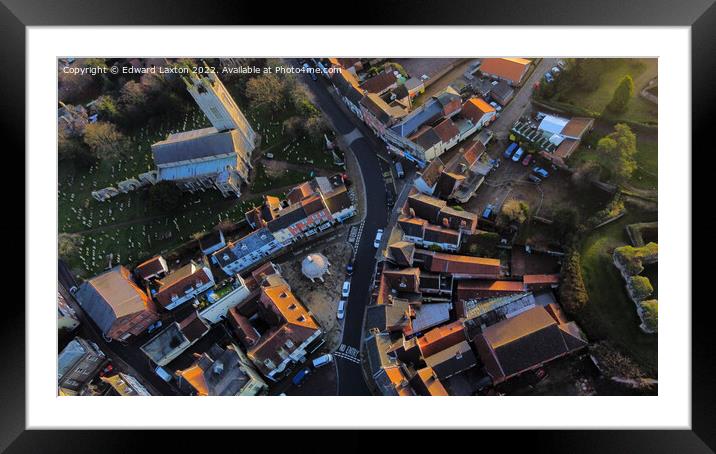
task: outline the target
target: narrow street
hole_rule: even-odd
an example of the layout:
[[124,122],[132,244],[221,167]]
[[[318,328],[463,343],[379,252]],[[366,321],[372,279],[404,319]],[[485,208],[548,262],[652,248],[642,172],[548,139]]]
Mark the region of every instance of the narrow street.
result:
[[[351,280],[351,293],[348,299],[343,336],[343,344],[346,350],[353,352],[360,349],[361,333],[365,308],[370,300],[369,291],[375,265],[376,250],[372,244],[377,230],[386,226],[391,210],[386,203],[386,183],[383,177],[383,172],[390,172],[388,152],[380,140],[361,122],[341,106],[329,92],[330,86],[324,78],[313,81],[308,75],[303,75],[304,82],[314,95],[316,104],[324,113],[339,135],[348,136],[346,142],[358,161],[362,175],[366,193],[367,212],[361,235],[353,262],[361,264],[355,270]],[[336,355],[339,378],[339,395],[370,395],[359,362],[345,357],[350,355]]]

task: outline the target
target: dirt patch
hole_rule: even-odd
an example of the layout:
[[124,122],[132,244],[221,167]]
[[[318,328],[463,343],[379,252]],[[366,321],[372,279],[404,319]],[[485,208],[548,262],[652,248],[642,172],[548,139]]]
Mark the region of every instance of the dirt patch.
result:
[[[314,315],[326,334],[326,347],[328,351],[332,351],[341,343],[342,333],[342,325],[336,317],[337,305],[340,298],[340,291],[345,278],[345,268],[351,256],[352,250],[350,246],[341,240],[315,246],[293,257],[285,263],[281,263],[282,275],[290,285],[292,290]],[[324,276],[324,282],[316,281],[312,282],[301,273],[301,264],[306,255],[314,253],[322,253],[330,262],[329,273]]]

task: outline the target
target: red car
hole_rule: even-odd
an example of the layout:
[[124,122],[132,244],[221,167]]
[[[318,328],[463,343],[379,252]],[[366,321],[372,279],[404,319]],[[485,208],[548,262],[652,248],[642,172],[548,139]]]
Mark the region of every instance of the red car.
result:
[[532,154],[528,154],[522,161],[522,165],[524,166],[528,166],[530,163],[532,159]]

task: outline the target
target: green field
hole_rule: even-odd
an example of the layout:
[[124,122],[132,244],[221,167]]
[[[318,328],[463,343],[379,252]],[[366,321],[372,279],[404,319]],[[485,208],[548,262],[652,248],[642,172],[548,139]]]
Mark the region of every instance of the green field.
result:
[[[646,137],[640,136],[637,131],[637,153],[635,157],[638,167],[633,174],[630,180],[630,184],[639,189],[643,189],[654,190],[658,189],[658,143],[656,138]],[[610,181],[610,176],[604,167],[609,158],[596,150],[596,144],[598,141],[599,137],[593,134],[585,139],[583,143],[573,155],[569,159],[569,163],[570,167],[575,168],[584,162],[593,161],[601,165],[604,170],[601,177],[602,181]]]
[[656,374],[657,368],[657,337],[642,332],[639,328],[640,321],[637,314],[635,304],[629,299],[622,276],[613,264],[612,255],[614,248],[627,244],[626,225],[637,222],[656,221],[656,213],[639,212],[629,206],[627,215],[616,221],[592,232],[584,239],[581,249],[581,262],[584,280],[589,294],[589,304],[581,311],[578,320],[592,342],[608,338],[631,356],[649,373]]
[[[604,112],[605,118],[616,121],[624,120],[642,123],[656,123],[658,119],[658,110],[656,105],[640,97],[639,93],[649,80],[657,75],[657,59],[622,59],[618,65],[602,74],[599,87],[592,92],[584,91],[574,88],[564,93],[560,93],[558,97],[560,102],[566,102],[599,114]],[[622,114],[616,115],[605,111],[607,104],[611,101],[614,91],[623,77],[627,74],[631,75],[635,83],[634,96],[630,101],[626,111]]]

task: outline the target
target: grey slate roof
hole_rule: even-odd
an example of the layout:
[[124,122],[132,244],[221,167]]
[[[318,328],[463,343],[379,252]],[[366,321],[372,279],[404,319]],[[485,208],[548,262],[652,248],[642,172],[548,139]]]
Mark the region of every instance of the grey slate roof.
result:
[[455,374],[468,369],[476,365],[477,361],[475,356],[467,341],[463,341],[455,345],[426,358],[425,359],[426,364],[434,370],[439,379],[447,378]]
[[157,166],[168,165],[176,163],[237,153],[248,155],[252,150],[252,145],[244,143],[238,131],[232,130],[218,132],[216,128],[211,127],[202,129],[172,134],[165,139],[152,145],[152,152]]
[[382,370],[383,367],[395,365],[397,361],[386,353],[391,344],[389,335],[386,333],[375,333],[366,338],[365,343],[367,356],[370,369],[373,376]]
[[236,242],[230,244],[214,253],[214,256],[222,267],[234,262],[243,257],[261,248],[276,239],[273,235],[267,228],[261,228],[245,236]]

